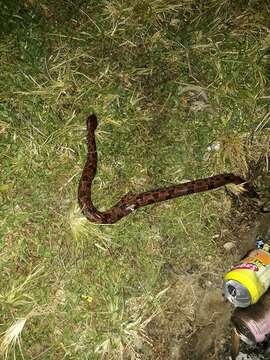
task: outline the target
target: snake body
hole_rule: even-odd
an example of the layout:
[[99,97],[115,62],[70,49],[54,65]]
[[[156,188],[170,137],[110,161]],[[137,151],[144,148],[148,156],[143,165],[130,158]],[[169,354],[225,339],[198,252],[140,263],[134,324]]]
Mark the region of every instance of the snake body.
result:
[[100,224],[112,224],[118,221],[122,218],[128,215],[138,208],[157,203],[178,197],[200,192],[203,192],[218,188],[230,183],[239,184],[246,182],[242,178],[231,173],[226,173],[175,185],[156,189],[139,193],[126,193],[116,204],[106,211],[102,212],[96,209],[91,198],[91,189],[92,183],[96,174],[97,166],[97,155],[95,137],[95,131],[97,127],[97,117],[93,114],[88,117],[86,122],[87,126],[87,142],[88,148],[87,159],[85,163],[79,183],[78,192],[78,202],[83,214],[89,221]]

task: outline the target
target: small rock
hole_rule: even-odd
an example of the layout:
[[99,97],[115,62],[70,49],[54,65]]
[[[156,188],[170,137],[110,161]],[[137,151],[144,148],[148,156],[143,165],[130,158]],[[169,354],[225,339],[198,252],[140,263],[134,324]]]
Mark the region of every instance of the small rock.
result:
[[208,152],[209,151],[219,151],[221,146],[222,145],[218,142],[215,142],[211,144],[207,147]]
[[257,360],[264,359],[264,357],[261,357],[259,354],[258,356],[254,354],[250,354],[250,355],[240,352],[236,359],[239,360]]
[[228,242],[223,245],[224,249],[228,252],[235,248],[236,246],[234,242]]

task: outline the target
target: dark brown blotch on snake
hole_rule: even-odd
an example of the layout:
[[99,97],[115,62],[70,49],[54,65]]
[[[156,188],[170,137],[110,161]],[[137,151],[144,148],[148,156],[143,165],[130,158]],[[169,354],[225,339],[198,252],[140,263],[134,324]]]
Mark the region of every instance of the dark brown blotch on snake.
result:
[[[136,194],[132,193],[125,194],[113,207],[103,212],[98,211],[91,200],[91,187],[96,173],[97,165],[97,157],[95,137],[95,130],[97,127],[97,117],[93,114],[87,118],[87,142],[88,148],[87,159],[79,182],[78,193],[78,199],[80,207],[83,213],[89,221],[100,224],[110,224],[115,223],[135,210],[141,207],[175,198],[178,197],[200,192],[203,192],[218,188],[230,183],[238,184],[245,183],[244,179],[231,173],[217,175],[180,184],[156,189]],[[249,190],[250,188],[247,183],[245,185]]]

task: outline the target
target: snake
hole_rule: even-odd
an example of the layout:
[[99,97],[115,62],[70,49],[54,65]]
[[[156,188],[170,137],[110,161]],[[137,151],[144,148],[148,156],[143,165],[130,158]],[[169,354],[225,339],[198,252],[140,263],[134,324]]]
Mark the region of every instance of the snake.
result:
[[95,114],[91,114],[86,118],[87,138],[87,158],[79,181],[78,190],[78,200],[79,206],[83,214],[90,222],[98,224],[113,224],[117,222],[121,219],[132,213],[137,209],[148,205],[162,202],[171,199],[196,193],[209,191],[223,186],[232,183],[237,185],[242,184],[248,186],[246,182],[243,178],[232,173],[225,173],[174,185],[159,188],[143,192],[137,193],[128,192],[114,205],[106,211],[100,211],[93,205],[91,193],[92,183],[95,177],[97,169],[97,155],[95,133],[98,123],[97,118]]

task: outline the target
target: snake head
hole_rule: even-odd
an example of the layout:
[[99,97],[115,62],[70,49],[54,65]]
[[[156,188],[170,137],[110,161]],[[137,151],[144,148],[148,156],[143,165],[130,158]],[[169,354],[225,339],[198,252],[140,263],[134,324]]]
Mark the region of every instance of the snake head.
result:
[[88,116],[87,121],[87,129],[90,130],[95,130],[97,127],[97,118],[95,114],[92,114]]

